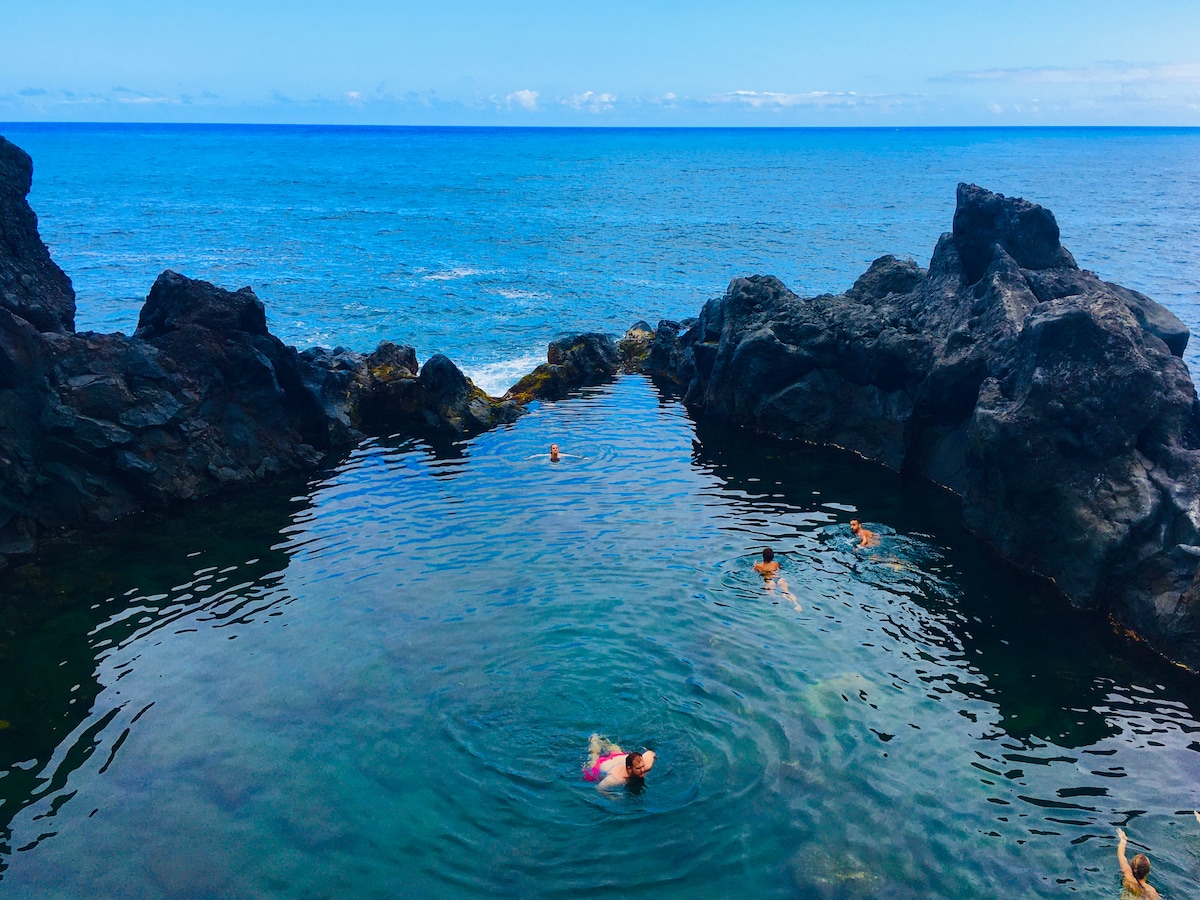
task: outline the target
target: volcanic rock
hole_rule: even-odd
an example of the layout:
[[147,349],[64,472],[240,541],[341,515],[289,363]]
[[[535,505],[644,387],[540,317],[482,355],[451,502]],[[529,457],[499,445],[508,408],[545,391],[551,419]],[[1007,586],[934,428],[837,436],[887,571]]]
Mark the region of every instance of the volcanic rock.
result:
[[546,363],[540,365],[510,388],[504,397],[522,404],[535,400],[557,400],[582,387],[605,383],[615,378],[621,368],[621,357],[616,345],[610,337],[595,333],[585,333],[552,341],[548,348]]
[[0,307],[24,319],[40,331],[68,333],[74,331],[75,295],[70,279],[52,260],[38,233],[36,216],[26,201],[32,182],[32,161],[24,151],[0,136]]
[[911,261],[882,256],[845,294],[800,298],[772,277],[738,278],[687,327],[661,322],[641,370],[676,386],[695,415],[777,437],[845,448],[900,471],[922,474],[962,495],[964,524],[1017,566],[1051,579],[1080,607],[1108,612],[1172,658],[1200,668],[1200,404],[1182,356],[1190,335],[1178,318],[1152,299],[1082,271],[1059,241],[1059,228],[1050,210],[966,184],[959,186],[953,230],[940,239],[926,271]]

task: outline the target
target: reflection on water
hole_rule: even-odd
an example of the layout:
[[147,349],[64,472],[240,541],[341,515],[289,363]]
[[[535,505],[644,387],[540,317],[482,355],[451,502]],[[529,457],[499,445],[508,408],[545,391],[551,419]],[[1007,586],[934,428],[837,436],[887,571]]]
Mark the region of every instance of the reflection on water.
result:
[[126,710],[127,703],[96,704],[102,689],[98,666],[111,665],[118,681],[132,669],[143,641],[202,628],[236,627],[261,614],[280,615],[269,608],[288,600],[272,588],[287,564],[287,554],[271,545],[300,504],[287,493],[303,486],[285,482],[245,497],[199,506],[185,517],[112,526],[108,534],[48,544],[38,565],[9,571],[0,591],[0,715],[5,724],[0,740],[0,850],[7,850],[8,824],[22,808],[48,797],[56,798],[50,814],[67,798],[61,792],[71,773],[96,753],[99,735],[118,722],[135,721],[145,710]]
[[[955,499],[855,460],[696,430],[678,405],[631,376],[468,442],[436,447],[397,439],[367,443],[322,479],[198,508],[151,529],[57,548],[39,572],[7,579],[0,620],[0,824],[3,889],[18,895],[536,895],[925,897],[1090,894],[1115,889],[1114,828],[1122,824],[1154,860],[1154,883],[1176,897],[1194,892],[1200,851],[1200,762],[1195,684],[1119,640],[1104,623],[1075,614],[1041,583],[1013,574],[959,530]],[[643,793],[605,795],[578,777],[592,731],[660,756]],[[801,609],[766,587],[751,565],[771,545]],[[880,547],[856,551],[845,527],[856,516],[881,535]],[[553,440],[569,455],[552,464],[544,453]]]
[[[939,691],[954,691],[998,705],[1005,733],[1021,740],[1039,735],[1067,748],[1088,745],[1115,732],[1096,707],[1101,704],[1113,679],[1127,680],[1137,673],[1129,660],[1136,652],[1118,639],[1106,623],[1076,614],[1040,581],[1014,572],[961,530],[958,500],[923,483],[900,479],[874,465],[779,445],[763,449],[757,442],[703,429],[695,457],[747,500],[742,521],[765,523],[769,517],[801,509],[819,517],[840,509],[842,526],[818,528],[817,539],[833,558],[852,568],[855,578],[891,594],[908,597],[929,612],[917,633],[904,633],[902,623],[890,621],[887,627],[911,643],[933,642],[943,654],[961,649],[977,674],[948,678],[935,673],[926,680],[940,684]],[[882,534],[881,546],[871,551],[846,553],[854,544],[844,526],[856,509],[884,525],[867,524]]]

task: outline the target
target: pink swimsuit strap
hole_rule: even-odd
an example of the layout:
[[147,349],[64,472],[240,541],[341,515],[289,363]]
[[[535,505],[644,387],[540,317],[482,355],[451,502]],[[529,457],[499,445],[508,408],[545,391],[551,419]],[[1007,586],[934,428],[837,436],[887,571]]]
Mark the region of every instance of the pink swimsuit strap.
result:
[[599,757],[596,762],[589,768],[584,770],[584,778],[589,781],[596,781],[600,780],[600,765],[612,759],[628,755],[622,751],[617,751]]

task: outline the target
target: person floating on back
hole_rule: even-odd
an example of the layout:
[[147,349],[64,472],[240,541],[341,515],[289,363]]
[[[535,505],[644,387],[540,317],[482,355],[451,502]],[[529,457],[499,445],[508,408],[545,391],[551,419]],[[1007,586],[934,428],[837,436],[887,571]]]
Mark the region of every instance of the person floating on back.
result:
[[1117,856],[1122,875],[1124,888],[1130,894],[1136,897],[1145,897],[1151,900],[1157,900],[1160,896],[1157,890],[1146,882],[1150,869],[1150,862],[1144,854],[1139,853],[1130,861],[1126,859],[1126,835],[1122,828],[1117,828],[1118,839]]
[[857,518],[850,521],[850,529],[853,535],[860,540],[856,547],[865,548],[879,545],[879,538],[875,533],[863,527]]
[[627,753],[618,746],[594,733],[589,740],[589,763],[584,767],[583,774],[584,779],[590,782],[595,782],[598,789],[605,789],[640,783],[653,766],[656,758],[654,751],[649,750],[639,753]]
[[774,559],[774,551],[769,547],[762,550],[762,561],[754,563],[754,568],[764,579],[766,588],[773,591],[777,586],[784,597],[791,601],[797,611],[803,611],[795,596],[791,593],[786,579],[779,573],[780,563]]

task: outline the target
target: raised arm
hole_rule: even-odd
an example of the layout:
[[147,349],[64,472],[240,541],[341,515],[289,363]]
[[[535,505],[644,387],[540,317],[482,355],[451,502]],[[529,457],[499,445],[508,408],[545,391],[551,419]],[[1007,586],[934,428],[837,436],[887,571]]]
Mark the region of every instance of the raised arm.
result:
[[1117,828],[1118,839],[1117,852],[1118,862],[1126,885],[1131,885],[1137,886],[1132,870],[1126,856],[1127,837],[1123,829]]

